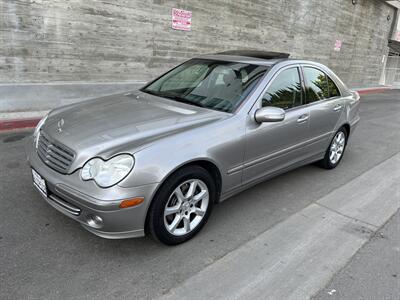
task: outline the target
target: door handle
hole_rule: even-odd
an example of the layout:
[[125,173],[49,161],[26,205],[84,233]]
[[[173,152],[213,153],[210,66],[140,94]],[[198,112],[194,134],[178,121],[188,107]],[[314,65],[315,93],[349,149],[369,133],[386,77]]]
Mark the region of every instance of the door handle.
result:
[[340,111],[342,107],[343,106],[339,104],[337,105],[332,109],[335,111]]
[[309,119],[309,115],[304,114],[306,115],[302,115],[297,119],[297,123],[301,123],[307,121]]

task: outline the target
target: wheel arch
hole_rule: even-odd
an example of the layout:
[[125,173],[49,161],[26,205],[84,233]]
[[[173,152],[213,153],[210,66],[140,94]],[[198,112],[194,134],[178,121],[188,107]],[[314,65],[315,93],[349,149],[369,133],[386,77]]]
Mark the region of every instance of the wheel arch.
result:
[[347,135],[346,144],[347,142],[347,141],[350,135],[351,129],[350,124],[348,123],[346,123],[341,126],[342,127],[346,130]]
[[222,188],[222,174],[220,169],[215,162],[207,158],[197,158],[199,159],[194,159],[183,163],[179,165],[173,169],[166,175],[160,183],[155,192],[155,194],[156,194],[165,181],[176,172],[186,167],[196,165],[202,167],[209,172],[211,176],[212,176],[216,183],[218,196],[217,199],[220,196]]
[[215,181],[217,189],[216,203],[218,203],[222,188],[222,176],[220,168],[216,164],[216,163],[208,159],[203,158],[199,158],[183,163],[170,171],[163,179],[159,184],[155,191],[154,190],[153,196],[150,203],[149,203],[146,211],[146,215],[144,227],[145,227],[145,232],[149,231],[148,230],[148,218],[150,209],[154,199],[158,193],[160,189],[167,179],[173,175],[173,174],[182,169],[189,166],[199,166],[203,168],[208,171]]

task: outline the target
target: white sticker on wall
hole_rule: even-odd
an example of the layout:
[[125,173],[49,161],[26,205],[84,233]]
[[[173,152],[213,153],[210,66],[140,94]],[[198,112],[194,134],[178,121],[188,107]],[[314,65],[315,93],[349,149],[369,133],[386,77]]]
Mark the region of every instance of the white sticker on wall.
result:
[[172,28],[176,30],[190,31],[191,30],[192,18],[192,12],[190,11],[173,8],[172,9]]

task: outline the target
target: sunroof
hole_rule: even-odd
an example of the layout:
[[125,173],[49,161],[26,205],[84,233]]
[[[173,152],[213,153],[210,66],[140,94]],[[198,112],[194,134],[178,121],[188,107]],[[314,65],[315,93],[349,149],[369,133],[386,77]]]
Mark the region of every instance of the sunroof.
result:
[[225,55],[243,56],[264,59],[270,59],[287,58],[291,55],[287,53],[275,52],[266,51],[248,50],[228,50],[230,51],[226,51],[218,53],[216,54]]

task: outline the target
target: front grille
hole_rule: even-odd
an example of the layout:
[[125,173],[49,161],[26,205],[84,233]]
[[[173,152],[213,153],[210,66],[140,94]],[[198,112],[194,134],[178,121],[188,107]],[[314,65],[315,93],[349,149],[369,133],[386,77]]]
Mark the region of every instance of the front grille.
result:
[[59,172],[64,174],[68,173],[70,167],[75,157],[74,152],[65,146],[51,138],[45,133],[42,130],[39,135],[38,146],[37,150],[39,156],[43,162],[51,168]]

